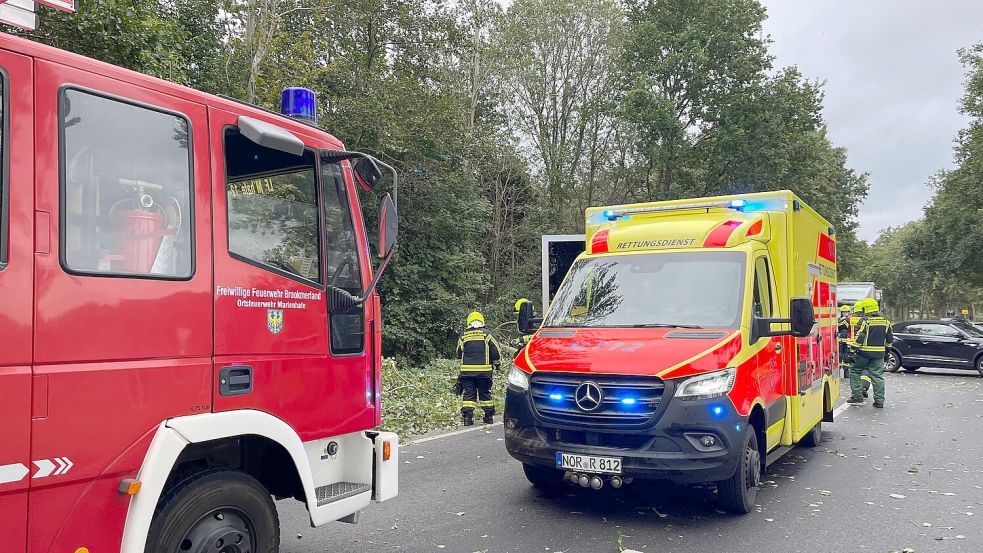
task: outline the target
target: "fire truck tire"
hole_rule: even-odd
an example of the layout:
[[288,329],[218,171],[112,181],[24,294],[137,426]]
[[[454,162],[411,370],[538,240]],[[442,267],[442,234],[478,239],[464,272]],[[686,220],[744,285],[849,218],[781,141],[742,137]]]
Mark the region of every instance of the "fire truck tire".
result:
[[717,483],[718,491],[718,500],[722,509],[737,514],[748,514],[754,506],[762,469],[761,454],[758,447],[757,432],[754,426],[748,425],[744,441],[740,452],[737,469],[731,478]]
[[528,481],[536,488],[546,490],[555,490],[562,486],[564,473],[560,470],[523,463],[523,471]]
[[213,469],[189,476],[172,487],[160,501],[148,534],[146,553],[161,553],[219,551],[226,553],[279,553],[279,525],[278,516],[271,496],[264,486],[254,478],[244,473],[222,469]]

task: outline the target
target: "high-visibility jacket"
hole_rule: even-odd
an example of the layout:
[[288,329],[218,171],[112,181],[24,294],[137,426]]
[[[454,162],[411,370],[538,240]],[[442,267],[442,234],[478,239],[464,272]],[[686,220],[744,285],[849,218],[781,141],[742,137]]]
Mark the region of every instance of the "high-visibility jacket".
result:
[[862,352],[883,354],[893,343],[893,333],[891,329],[891,323],[885,318],[876,313],[865,316],[861,319],[857,329],[855,337],[849,342],[850,346]]
[[866,314],[854,314],[856,313],[850,315],[849,320],[849,337],[851,340],[856,337],[858,328],[861,321],[866,318]]
[[460,371],[469,373],[484,372],[490,372],[493,368],[497,369],[501,362],[498,342],[492,334],[483,327],[467,328],[459,338],[457,349],[457,355],[461,362]]

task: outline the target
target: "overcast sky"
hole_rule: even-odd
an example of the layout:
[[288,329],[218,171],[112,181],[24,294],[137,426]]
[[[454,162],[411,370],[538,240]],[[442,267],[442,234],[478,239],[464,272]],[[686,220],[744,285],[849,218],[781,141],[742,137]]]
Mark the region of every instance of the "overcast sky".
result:
[[764,29],[773,40],[770,50],[776,57],[776,66],[797,65],[808,79],[825,81],[825,116],[833,143],[847,148],[852,169],[870,172],[870,195],[860,211],[860,237],[872,242],[883,228],[918,218],[932,193],[926,182],[937,170],[952,167],[953,138],[967,122],[957,111],[957,101],[961,97],[964,74],[955,51],[983,40],[983,0],[762,0],[769,13]]

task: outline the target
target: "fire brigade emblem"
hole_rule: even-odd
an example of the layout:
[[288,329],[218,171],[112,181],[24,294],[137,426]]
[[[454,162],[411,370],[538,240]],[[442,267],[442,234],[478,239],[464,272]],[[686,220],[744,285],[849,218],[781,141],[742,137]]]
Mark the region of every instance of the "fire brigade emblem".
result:
[[267,309],[267,322],[268,330],[273,334],[278,334],[283,330],[284,322],[284,314],[283,310],[277,309]]

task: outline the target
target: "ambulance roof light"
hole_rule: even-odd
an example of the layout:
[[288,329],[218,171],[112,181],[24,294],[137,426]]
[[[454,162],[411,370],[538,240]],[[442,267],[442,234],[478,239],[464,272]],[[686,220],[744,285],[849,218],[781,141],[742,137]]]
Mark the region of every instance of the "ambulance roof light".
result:
[[298,119],[312,123],[316,123],[316,96],[314,91],[306,88],[298,87],[291,87],[283,90],[281,98],[281,113],[286,116]]
[[745,199],[737,199],[730,201],[729,206],[730,208],[740,210],[746,207],[747,203]]

